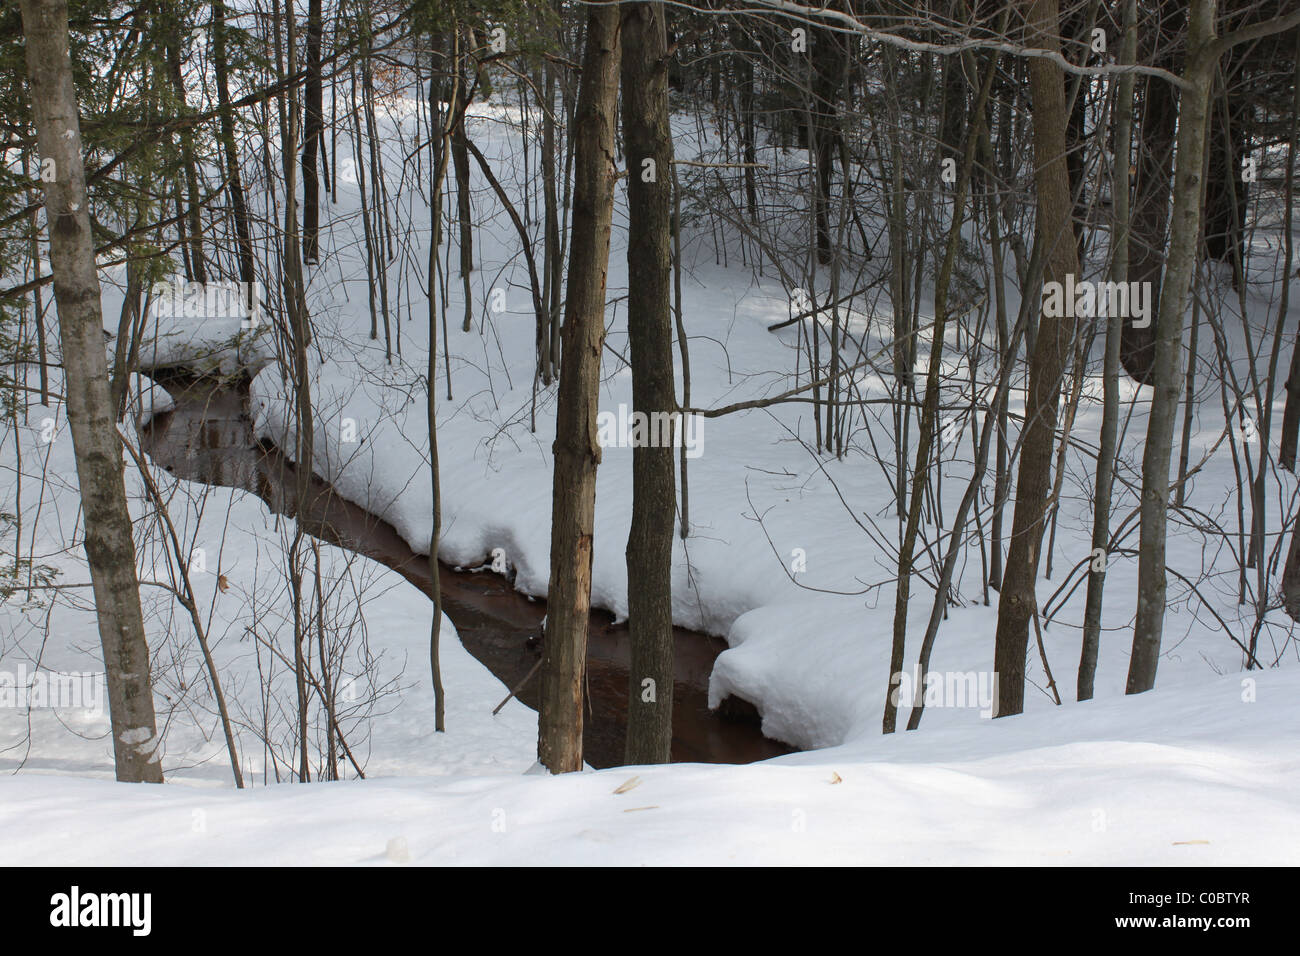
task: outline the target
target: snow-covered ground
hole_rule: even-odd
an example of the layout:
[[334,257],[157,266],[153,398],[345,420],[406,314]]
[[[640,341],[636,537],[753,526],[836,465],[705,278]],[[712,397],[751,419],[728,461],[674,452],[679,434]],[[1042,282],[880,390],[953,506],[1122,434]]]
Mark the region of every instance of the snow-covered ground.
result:
[[[65,773],[112,778],[113,761],[98,633],[88,586],[89,572],[80,546],[79,501],[71,440],[60,408],[31,405],[27,425],[3,438],[7,455],[18,441],[23,471],[23,554],[35,552],[34,571],[57,572],[58,594],[25,591],[25,569],[0,608],[0,772],[33,775],[55,786]],[[444,616],[442,666],[446,683],[453,688],[452,734],[434,735],[428,657],[432,604],[414,585],[376,562],[321,543],[321,579],[326,585],[327,622],[340,624],[329,653],[335,658],[339,719],[351,750],[368,774],[522,772],[535,761],[536,716],[514,700],[491,720],[468,719],[493,709],[508,691],[462,647]],[[292,617],[284,552],[293,528],[251,493],[179,480],[152,466],[189,563],[196,602],[231,712],[246,783],[275,783],[277,771],[260,739],[267,736],[279,746],[292,733],[277,707],[263,708],[259,671],[287,702],[292,696]],[[136,521],[146,632],[154,658],[158,726],[164,730],[163,767],[169,779],[206,787],[230,785],[233,776],[195,629],[169,589],[181,588],[174,556],[150,530],[153,511],[145,502],[143,481],[135,467],[126,468],[126,483]],[[303,588],[310,601],[315,572],[309,551]],[[143,393],[167,396],[162,387],[142,376]],[[6,506],[14,501],[17,488],[6,471]]]
[[[889,480],[894,439],[887,419],[857,432],[843,461],[813,455],[809,407],[797,403],[701,421],[698,456],[689,461],[691,536],[674,542],[674,618],[679,624],[726,636],[732,645],[714,672],[714,701],[734,692],[760,705],[767,733],[802,747],[825,747],[877,732],[887,680],[898,530]],[[500,547],[526,593],[545,596],[549,571],[550,444],[554,434],[554,390],[538,394],[535,431],[528,430],[532,397],[532,313],[517,243],[490,191],[476,189],[475,218],[500,224],[476,233],[475,332],[450,332],[452,400],[447,402],[439,359],[439,432],[444,524],[439,556],[454,564],[478,564]],[[347,497],[389,520],[416,551],[427,552],[432,528],[425,405],[408,384],[426,368],[427,327],[407,319],[403,360],[385,361],[381,342],[369,341],[365,273],[341,211],[335,211],[338,281],[314,282],[315,308],[330,330],[313,392],[317,413],[314,467]],[[692,375],[692,405],[707,408],[776,394],[795,386],[797,330],[767,331],[791,313],[790,299],[778,282],[757,282],[747,269],[717,267],[704,243],[683,283]],[[1101,416],[1100,379],[1087,380],[1063,487],[1052,578],[1039,585],[1044,605],[1072,569],[1075,583],[1091,555],[1091,477]],[[628,584],[623,556],[630,521],[631,451],[607,446],[599,470],[594,542],[593,603],[626,617]],[[1242,651],[1177,580],[1173,582],[1159,686],[1199,681],[1242,668]],[[973,536],[958,569],[961,602],[941,629],[931,667],[946,673],[989,671],[997,593],[983,606],[978,539]],[[1236,563],[1223,542],[1197,534],[1175,515],[1171,525],[1169,566],[1197,580],[1243,644],[1248,641],[1255,608],[1236,602]],[[1202,371],[1190,462],[1201,465],[1188,499],[1230,531],[1234,474],[1216,389]],[[1136,557],[1110,557],[1097,695],[1123,694],[1136,593]],[[1125,378],[1120,385],[1126,415],[1112,529],[1134,510],[1149,394]],[[1060,688],[1075,684],[1085,589],[1078,586],[1047,625],[1044,648]],[[284,448],[292,448],[292,411],[275,368],[266,368],[252,384],[255,429]],[[481,106],[469,128],[480,147],[509,177],[517,144],[507,110]],[[958,437],[940,450],[944,513],[953,514],[972,468],[971,425],[963,418]],[[625,356],[626,234],[615,230],[609,270],[609,350]],[[631,403],[630,369],[608,352],[599,408],[613,416]],[[875,312],[851,314],[849,331],[878,350],[892,333],[887,300],[875,300]],[[1274,609],[1262,639],[1268,662],[1297,658],[1288,617]],[[930,610],[932,590],[913,587],[906,671],[911,671]],[[1285,473],[1271,493],[1270,549],[1291,511],[1297,483]],[[1033,713],[1053,708],[1039,654],[1031,649],[1027,705]],[[865,397],[886,396],[889,383],[862,372],[856,380]],[[675,139],[679,155],[703,145],[683,121]],[[463,313],[460,285],[451,281],[448,309],[453,321]],[[399,100],[392,118],[412,135],[414,118]],[[1268,323],[1269,298],[1252,299],[1256,322]],[[1209,333],[1201,330],[1201,362],[1214,360]],[[489,308],[496,289],[505,290],[506,312]],[[962,383],[966,370],[954,361],[945,380]],[[1011,393],[1012,418],[1023,410],[1023,390]],[[956,716],[932,711],[925,724],[945,724]],[[1259,268],[1271,265],[1277,247],[1263,247]],[[929,342],[923,335],[917,368],[923,375]],[[1136,521],[1121,546],[1136,549]],[[1279,388],[1274,418],[1280,420],[1285,395]],[[615,225],[626,219],[620,190]],[[954,331],[948,354],[959,354]]]
[[430,777],[406,775],[330,784],[233,790],[172,784],[164,787],[123,786],[107,781],[24,773],[0,782],[0,822],[6,835],[0,858],[6,864],[484,864],[896,864],[1164,865],[1295,864],[1298,851],[1293,837],[1300,814],[1300,738],[1295,719],[1300,671],[1292,669],[1259,676],[1255,703],[1244,703],[1240,678],[1219,678],[1190,691],[1160,691],[1135,700],[1108,700],[1047,714],[1006,719],[938,734],[900,735],[743,766],[685,765],[614,769],[555,778],[507,772]]
[[[1066,703],[1053,705],[1037,650],[1031,646],[1025,715],[988,721],[980,691],[991,669],[996,608],[982,605],[979,541],[973,540],[930,666],[971,689],[965,706],[929,706],[919,732],[880,736],[893,610],[892,434],[878,430],[883,465],[861,431],[841,462],[812,455],[808,406],[790,405],[704,421],[699,456],[690,460],[691,537],[674,545],[674,620],[729,639],[713,675],[712,700],[734,693],[758,705],[765,732],[809,751],[745,767],[689,765],[620,769],[556,778],[524,774],[534,761],[536,716],[517,702],[490,716],[506,689],[467,654],[443,622],[448,733],[434,735],[426,653],[431,608],[410,584],[365,559],[322,545],[324,578],[357,581],[365,623],[346,652],[358,663],[377,654],[363,697],[378,694],[367,720],[355,713],[368,780],[279,787],[259,735],[259,673],[289,620],[282,551],[289,531],[252,495],[162,477],[187,546],[204,548],[207,571],[195,579],[222,681],[242,716],[239,747],[252,789],[236,793],[192,628],[163,589],[144,588],[152,649],[160,656],[159,711],[166,728],[163,789],[114,785],[106,714],[0,708],[0,770],[21,772],[0,779],[1,862],[422,863],[1296,863],[1300,850],[1284,836],[1300,824],[1300,668],[1242,674],[1242,653],[1222,628],[1247,641],[1255,610],[1236,603],[1236,563],[1226,547],[1177,522],[1170,528],[1169,565],[1202,581],[1223,626],[1174,583],[1156,691],[1134,698],[1122,695],[1136,594],[1136,559],[1112,557],[1095,702],[1072,702],[1084,592],[1077,588],[1044,632],[1044,648]],[[439,354],[439,440],[444,523],[440,557],[474,565],[500,547],[526,594],[547,593],[554,390],[540,390],[531,432],[533,318],[516,236],[476,170],[475,329],[461,333],[459,281],[449,284],[451,401]],[[402,312],[401,357],[386,363],[381,342],[372,342],[353,164],[341,158],[339,203],[327,205],[322,260],[308,291],[317,329],[315,469],[347,497],[390,521],[416,550],[427,551],[431,532],[427,429],[421,378],[427,365],[427,316],[413,269],[389,271]],[[782,392],[794,383],[798,330],[767,331],[791,312],[786,291],[695,246],[684,288],[694,406],[711,407]],[[21,502],[12,469],[0,474],[0,509],[21,515],[22,553],[50,554],[65,583],[89,580],[80,551],[66,552],[78,525],[75,473],[60,408],[30,407],[26,426],[0,440],[23,449]],[[0,609],[0,669],[97,671],[97,635],[87,593],[69,592],[50,608],[22,608],[19,591]],[[609,447],[599,469],[592,602],[625,617],[628,585],[623,557],[631,497],[631,450]],[[1040,581],[1041,602],[1090,554],[1089,460],[1082,452],[1069,456],[1052,581]],[[266,348],[211,325],[197,338],[186,323],[170,329],[168,359],[226,367]],[[292,450],[291,416],[275,367],[265,367],[251,386],[257,432]],[[1127,422],[1113,528],[1132,507],[1148,397],[1126,382]],[[478,106],[469,131],[513,193],[511,107]],[[1233,529],[1233,460],[1222,444],[1196,477],[1192,501]],[[609,281],[609,350],[626,354],[624,211],[620,189]],[[942,503],[951,516],[970,473],[970,432],[944,449]],[[1192,462],[1217,442],[1225,423],[1215,393],[1198,403]],[[1259,646],[1266,664],[1294,662],[1289,620],[1273,610]],[[601,410],[630,405],[630,371],[607,351]],[[906,669],[911,670],[930,609],[931,590],[914,584]],[[877,348],[890,320],[886,302],[851,317],[848,328]],[[427,211],[420,206],[399,227],[417,246],[398,262],[426,263]],[[1294,480],[1271,491],[1270,547],[1293,508]],[[1085,398],[1075,436],[1095,445],[1101,403]],[[413,137],[413,104],[397,98],[386,121]],[[156,546],[141,553],[142,577],[171,580]],[[679,156],[699,148],[691,128],[676,137]],[[861,374],[863,394],[886,394],[886,382]],[[292,686],[279,666],[276,688],[290,710]],[[402,136],[389,139],[393,193]],[[139,503],[142,483],[128,467],[128,490]],[[505,312],[491,311],[492,289],[504,290]],[[160,411],[166,396],[141,384]],[[1269,299],[1251,300],[1264,323]]]

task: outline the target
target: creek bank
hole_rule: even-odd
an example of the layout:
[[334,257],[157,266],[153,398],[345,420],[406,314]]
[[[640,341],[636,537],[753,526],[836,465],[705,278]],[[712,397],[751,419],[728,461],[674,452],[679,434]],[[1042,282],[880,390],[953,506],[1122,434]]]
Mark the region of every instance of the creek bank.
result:
[[[158,414],[142,433],[144,449],[154,461],[182,479],[242,489],[260,496],[276,514],[294,516],[295,466],[272,444],[255,440],[248,405],[248,380],[223,381],[177,370],[157,370],[150,374],[173,396],[175,408]],[[515,591],[510,581],[490,570],[490,554],[480,569],[453,568],[439,561],[439,576],[445,613],[455,625],[464,647],[508,687],[518,687],[528,676],[540,656],[539,639],[546,603]],[[730,696],[715,712],[708,709],[708,683],[715,659],[727,646],[724,639],[676,627],[673,762],[746,763],[792,752],[788,745],[762,736],[758,711],[749,703]],[[622,764],[628,690],[629,639],[627,629],[604,610],[591,613],[588,643],[588,710],[584,724],[584,751],[588,764],[600,768]],[[339,496],[330,485],[314,476],[304,526],[313,536],[381,562],[431,595],[432,574],[427,556],[415,553],[391,525]],[[516,696],[528,707],[538,708],[540,685],[534,677]]]

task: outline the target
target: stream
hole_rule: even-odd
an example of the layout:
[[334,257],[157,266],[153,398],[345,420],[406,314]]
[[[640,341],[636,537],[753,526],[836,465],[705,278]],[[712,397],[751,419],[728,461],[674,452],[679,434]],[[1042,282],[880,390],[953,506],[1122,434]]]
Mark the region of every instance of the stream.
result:
[[[257,493],[276,514],[294,515],[294,466],[272,444],[255,441],[247,399],[247,381],[230,384],[184,372],[157,370],[152,377],[175,398],[176,409],[158,416],[142,431],[144,449],[155,462],[177,477]],[[675,673],[672,757],[673,762],[746,763],[792,752],[789,746],[762,736],[758,711],[748,702],[730,696],[715,712],[707,707],[708,681],[715,659],[728,646],[722,638],[675,627]],[[486,570],[460,570],[439,562],[439,576],[445,613],[454,624],[465,648],[511,689],[523,682],[540,658],[539,640],[546,602],[519,594],[505,577]],[[612,614],[594,609],[589,624],[584,756],[589,765],[599,768],[622,765],[628,690],[629,637],[625,625],[614,626]],[[427,556],[415,553],[391,525],[339,496],[330,485],[313,475],[311,501],[304,518],[304,529],[318,538],[381,562],[430,595],[432,579]],[[535,675],[517,694],[519,700],[536,711],[541,683]]]

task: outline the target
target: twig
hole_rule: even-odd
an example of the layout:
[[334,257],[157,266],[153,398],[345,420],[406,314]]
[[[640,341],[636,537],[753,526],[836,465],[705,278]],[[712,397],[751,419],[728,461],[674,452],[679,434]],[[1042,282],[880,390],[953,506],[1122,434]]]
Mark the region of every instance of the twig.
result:
[[544,658],[539,658],[532,668],[522,681],[513,689],[509,693],[497,706],[492,712],[493,716],[497,715],[501,709],[523,689],[536,673],[540,667]]

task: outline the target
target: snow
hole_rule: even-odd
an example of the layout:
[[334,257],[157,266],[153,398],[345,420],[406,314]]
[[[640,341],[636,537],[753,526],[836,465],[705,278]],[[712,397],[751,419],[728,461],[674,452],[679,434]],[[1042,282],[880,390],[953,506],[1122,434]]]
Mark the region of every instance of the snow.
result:
[[[689,461],[691,536],[673,541],[673,618],[679,625],[724,636],[730,645],[712,675],[711,702],[735,694],[758,705],[767,734],[804,748],[827,747],[877,732],[888,682],[898,533],[889,474],[893,439],[888,418],[873,425],[884,462],[860,432],[843,461],[812,454],[808,406],[795,404],[705,420],[698,457]],[[501,547],[521,592],[545,597],[549,572],[553,390],[538,393],[535,432],[528,429],[532,396],[532,316],[516,242],[492,196],[475,192],[479,264],[470,279],[477,310],[474,333],[450,332],[452,401],[447,401],[442,356],[437,364],[443,531],[438,555],[453,565],[476,566]],[[367,282],[355,224],[336,211],[336,257],[343,280],[312,283],[312,309],[324,327],[317,344],[326,360],[314,364],[315,468],[344,496],[391,522],[416,552],[427,553],[432,529],[427,424],[423,394],[409,385],[426,373],[428,329],[407,319],[403,355],[387,362],[361,302]],[[791,387],[799,340],[796,326],[769,333],[768,326],[789,317],[790,301],[778,282],[756,282],[748,270],[718,267],[702,244],[684,281],[694,406],[713,407],[780,393]],[[624,560],[632,490],[630,448],[606,446],[598,473],[591,602],[626,619],[628,585]],[[961,674],[990,671],[997,596],[979,593],[979,542],[972,537],[958,566],[960,607],[950,609],[930,664],[934,670]],[[1194,682],[1241,668],[1241,650],[1174,580],[1160,683]],[[1232,553],[1173,516],[1169,544],[1170,566],[1192,575],[1204,571],[1203,593],[1213,596],[1244,644],[1254,621],[1254,607],[1235,602],[1236,566]],[[1039,583],[1042,602],[1091,555],[1091,460],[1076,447],[1067,460],[1053,578]],[[1097,673],[1097,695],[1123,694],[1129,640],[1122,629],[1136,606],[1136,557],[1113,554],[1103,607],[1106,626]],[[614,355],[625,355],[626,233],[615,230],[610,257],[607,355],[600,413],[619,417],[631,403],[630,370]],[[1120,391],[1127,423],[1115,493],[1113,529],[1133,508],[1149,392],[1124,379]],[[1085,588],[1079,587],[1044,629],[1045,650],[1059,688],[1074,688]],[[256,433],[291,451],[293,410],[277,370],[267,367],[251,383]],[[474,140],[499,169],[510,170],[516,144],[505,108],[479,105],[469,122]],[[963,417],[957,438],[941,448],[942,502],[947,516],[955,511],[971,469],[970,423]],[[1227,443],[1219,445],[1195,478],[1196,501],[1222,502],[1235,485]],[[1090,374],[1072,436],[1085,448],[1094,447],[1101,420],[1100,379]],[[1214,393],[1207,391],[1198,409],[1191,461],[1210,451],[1225,427]],[[879,301],[873,311],[847,314],[846,329],[875,347],[887,340],[893,320]],[[933,591],[918,583],[909,606],[906,672],[911,673],[930,609]],[[1030,649],[1026,707],[1039,714],[1053,707],[1039,654]],[[711,146],[680,118],[674,135],[679,154]],[[873,373],[862,373],[856,382],[866,397],[888,395],[888,384]],[[965,380],[954,329],[945,382]],[[411,105],[396,102],[388,120],[413,135]],[[1265,631],[1289,632],[1290,620],[1274,609]],[[463,313],[459,282],[448,290],[450,316]],[[947,726],[957,714],[931,709],[924,722]],[[491,312],[492,290],[506,289],[507,312]],[[1011,415],[1023,414],[1022,386],[1010,395]],[[1283,474],[1279,500],[1290,501],[1296,482]],[[1281,640],[1273,657],[1295,658],[1297,647]],[[923,335],[916,370],[923,375],[929,344]],[[627,219],[620,190],[615,225]],[[1284,394],[1279,390],[1274,418],[1280,422]],[[1267,295],[1255,304],[1267,322]],[[1213,346],[1201,335],[1202,361]],[[1014,499],[1004,511],[1008,533]],[[1137,544],[1133,521],[1126,547]],[[1007,308],[1019,307],[1013,286]]]
[[[194,283],[161,283],[149,299],[141,334],[140,367],[145,370],[183,366],[202,372],[229,376],[246,369],[259,369],[275,358],[271,343],[271,327],[262,315],[240,314],[229,308],[216,307],[229,294],[238,295],[238,285],[213,282],[205,285]],[[105,308],[106,321],[115,313]]]
[[135,418],[136,425],[141,428],[146,427],[154,417],[175,409],[175,402],[171,395],[161,386],[146,376],[136,373],[131,376],[131,387],[128,399],[128,405]]
[[[350,647],[353,662],[375,653],[377,706],[354,720],[368,778],[301,786],[279,783],[256,733],[260,665],[254,631],[282,644],[291,614],[282,575],[287,528],[254,496],[159,476],[185,540],[205,549],[207,569],[194,578],[222,681],[240,718],[238,743],[249,790],[235,791],[193,629],[162,588],[144,588],[150,646],[170,656],[155,663],[164,788],[115,786],[107,714],[45,708],[0,708],[0,863],[411,864],[457,863],[1296,864],[1300,851],[1284,835],[1300,825],[1300,677],[1289,619],[1270,609],[1259,645],[1272,669],[1242,673],[1242,654],[1222,627],[1247,640],[1256,609],[1236,602],[1236,563],[1229,549],[1175,516],[1169,540],[1169,566],[1197,576],[1225,624],[1201,612],[1200,600],[1173,581],[1156,691],[1123,696],[1136,584],[1135,557],[1112,555],[1095,701],[1072,702],[1084,589],[1074,591],[1044,631],[1044,648],[1066,704],[1053,704],[1036,647],[1030,649],[1025,715],[988,721],[977,706],[928,706],[920,731],[880,735],[894,606],[890,422],[876,423],[884,465],[861,434],[842,462],[812,455],[808,406],[788,405],[707,420],[698,457],[690,460],[691,537],[674,540],[673,620],[728,638],[709,687],[711,705],[733,694],[756,704],[766,733],[807,751],[749,766],[672,765],[552,776],[535,772],[536,715],[516,701],[490,715],[507,690],[463,649],[449,620],[441,622],[448,733],[434,734],[428,671],[429,601],[397,574],[322,544],[323,576],[334,581],[349,570],[363,597],[366,647]],[[500,547],[523,593],[547,593],[554,389],[539,391],[531,430],[532,316],[516,238],[476,172],[475,331],[459,333],[460,284],[449,282],[451,400],[440,351],[437,387],[444,561],[473,566]],[[340,185],[307,301],[318,324],[314,349],[315,469],[348,498],[391,522],[414,549],[427,553],[432,530],[424,376],[430,336],[415,274],[391,273],[416,302],[403,311],[402,354],[390,363],[368,334],[367,283],[351,161],[340,160]],[[694,405],[712,407],[778,393],[792,386],[799,330],[767,331],[791,312],[785,291],[694,246],[685,285]],[[22,514],[23,535],[67,583],[90,580],[80,548],[75,468],[61,408],[29,406],[26,425],[0,442],[22,444],[22,501],[10,468],[0,478],[0,510]],[[238,316],[187,316],[152,309],[145,369],[182,364],[227,375],[249,370],[255,430],[291,453],[292,418],[264,325],[246,329]],[[88,591],[33,608],[16,591],[0,608],[0,669],[70,673],[103,669]],[[607,446],[598,475],[592,602],[626,618],[631,450]],[[979,542],[972,540],[959,563],[959,606],[948,609],[930,667],[943,675],[989,674],[998,596],[979,593]],[[1073,450],[1063,494],[1053,579],[1038,582],[1043,603],[1090,554],[1089,459]],[[1148,393],[1124,383],[1131,414],[1124,437],[1113,527],[1134,507]],[[1194,480],[1194,499],[1229,529],[1235,483],[1227,445],[1218,446]],[[620,188],[609,277],[609,350],[626,355],[624,196]],[[515,147],[504,106],[478,105],[468,123],[477,146],[506,173]],[[941,504],[951,516],[971,471],[969,432],[943,449]],[[614,416],[631,403],[629,369],[607,352],[599,409]],[[1192,462],[1212,450],[1226,423],[1214,393],[1198,405]],[[915,584],[908,621],[910,673],[931,607],[931,589]],[[1270,546],[1281,538],[1297,487],[1290,477],[1271,491]],[[167,392],[141,375],[134,388],[140,424],[171,406]],[[1088,380],[1075,436],[1094,444],[1101,417],[1096,378]],[[892,318],[878,307],[849,315],[848,330],[876,344]],[[414,136],[413,103],[395,97],[380,120]],[[139,555],[145,580],[172,580],[157,544]],[[684,125],[675,136],[679,156],[709,147]],[[139,475],[126,469],[136,518],[146,515]],[[863,395],[884,395],[888,384],[866,372],[856,378]],[[494,288],[506,290],[506,312],[487,307]],[[1257,323],[1274,300],[1251,293]],[[396,171],[402,137],[385,138]],[[41,436],[46,419],[58,424],[53,442]],[[413,230],[415,264],[428,261]]]
[[[359,705],[374,691],[380,694],[373,722],[345,716],[342,723],[361,735],[348,741],[371,774],[418,772],[463,776],[487,772],[524,772],[535,759],[536,714],[515,700],[484,722],[509,691],[462,647],[450,620],[442,620],[442,668],[450,699],[447,734],[433,734],[433,704],[427,660],[432,607],[423,594],[401,576],[369,560],[322,543],[322,580],[349,583],[340,604],[361,603],[368,632],[363,646],[356,635],[344,655],[355,678]],[[188,549],[203,549],[201,562],[190,552],[195,595],[232,713],[245,779],[256,784],[276,778],[257,736],[259,667],[267,667],[265,648],[260,665],[249,628],[287,649],[292,611],[284,576],[285,519],[273,515],[258,497],[239,491],[181,481],[154,467],[172,519]],[[0,715],[0,774],[34,774],[56,783],[70,773],[112,779],[113,752],[107,707],[78,706],[85,700],[106,700],[96,621],[87,586],[32,604],[19,587],[0,606],[0,669],[7,677]],[[173,580],[174,561],[156,545],[138,550],[147,638],[154,655],[155,702],[165,777],[194,786],[230,786],[232,772],[191,621],[155,583]],[[30,535],[42,563],[58,570],[57,584],[75,584],[91,580],[79,537],[77,489],[71,442],[61,410],[33,405],[18,435],[24,472],[24,552]],[[83,689],[76,706],[50,707],[33,698],[35,687],[72,674],[92,674],[97,686]],[[140,475],[130,466],[125,473],[129,500],[138,526],[147,514]],[[155,744],[146,728],[131,728],[122,738],[151,752]],[[3,509],[14,505],[13,473],[4,473]],[[366,652],[374,657],[374,674],[367,676],[359,662]],[[46,419],[59,423],[51,442],[43,441]],[[280,693],[293,691],[282,674],[275,677]],[[12,456],[14,434],[5,434],[5,456]],[[308,561],[304,587],[311,588],[312,568]],[[38,498],[36,483],[43,475],[46,483]]]
[[7,865],[106,862],[122,865],[423,865],[683,865],[818,864],[943,865],[1275,865],[1296,863],[1293,833],[1300,811],[1295,701],[1300,698],[1300,672],[1293,669],[1259,675],[1257,703],[1243,703],[1240,678],[1220,678],[1190,692],[1154,692],[1133,700],[1098,701],[1066,712],[999,720],[949,734],[907,734],[742,766],[690,765],[613,769],[554,778],[514,773],[384,778],[307,786],[283,785],[239,791],[175,783],[164,787],[124,787],[105,781],[26,773],[0,780],[0,823],[7,835],[0,858]]

